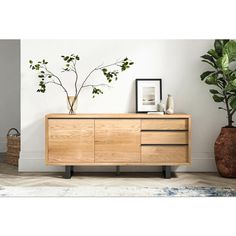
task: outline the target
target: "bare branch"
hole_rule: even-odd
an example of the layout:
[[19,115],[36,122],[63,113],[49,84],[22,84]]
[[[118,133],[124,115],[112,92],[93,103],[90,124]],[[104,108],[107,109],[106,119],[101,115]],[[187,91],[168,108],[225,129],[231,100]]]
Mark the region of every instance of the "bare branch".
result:
[[112,87],[107,84],[96,84],[94,85],[84,85],[83,88],[88,87],[94,87],[105,86],[110,88]]

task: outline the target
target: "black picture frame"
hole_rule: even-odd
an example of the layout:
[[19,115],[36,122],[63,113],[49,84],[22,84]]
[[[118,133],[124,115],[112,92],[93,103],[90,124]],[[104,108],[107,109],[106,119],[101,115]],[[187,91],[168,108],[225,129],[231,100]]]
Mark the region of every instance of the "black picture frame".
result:
[[145,82],[149,82],[149,81],[153,82],[157,82],[159,83],[160,91],[159,90],[160,94],[160,100],[162,100],[162,79],[160,78],[138,78],[140,79],[136,79],[135,83],[136,89],[135,87],[136,95],[136,113],[145,113],[153,111],[154,110],[146,111],[148,110],[143,111],[145,110],[141,110],[138,108],[139,100],[139,94],[138,90],[140,89],[138,89],[139,83],[140,81]]

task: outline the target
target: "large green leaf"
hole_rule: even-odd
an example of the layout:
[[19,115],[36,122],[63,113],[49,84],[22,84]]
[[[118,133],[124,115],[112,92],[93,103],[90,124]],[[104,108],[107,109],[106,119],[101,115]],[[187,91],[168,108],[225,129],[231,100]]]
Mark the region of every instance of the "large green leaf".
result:
[[224,101],[224,97],[216,95],[215,93],[213,96],[213,99],[214,101],[220,103],[218,102],[223,102]]
[[215,62],[214,58],[210,55],[206,54],[200,57],[202,58],[209,61],[215,65],[216,65]]
[[230,104],[230,105],[232,109],[236,109],[236,96],[235,96],[231,99]]
[[207,72],[203,72],[200,77],[201,77],[201,80],[203,80],[208,76],[213,73],[215,72],[213,71],[205,71]]
[[219,94],[219,92],[218,91],[214,89],[210,89],[209,92],[213,94]]
[[220,40],[215,40],[214,45],[216,53],[220,56],[222,56],[222,52],[223,46]]
[[236,79],[232,81],[231,81],[225,86],[224,91],[229,92],[233,92],[233,94],[236,90]]
[[232,80],[234,81],[231,81],[232,87],[233,85],[236,89],[236,79]]
[[219,56],[214,49],[212,49],[208,51],[208,54],[212,56],[213,58],[218,59],[219,57]]
[[227,42],[223,49],[223,54],[227,54],[230,62],[236,60],[236,42],[232,40],[228,42]]
[[236,72],[230,72],[229,74],[228,72],[227,80],[230,81],[234,81],[236,79],[236,75],[234,73]]
[[215,74],[212,74],[210,75],[206,78],[205,83],[209,85],[216,85],[217,83],[217,79]]
[[224,54],[222,58],[221,56],[216,62],[217,66],[224,71],[227,71],[229,67],[229,59],[227,54]]
[[221,41],[223,41],[223,46],[230,41],[229,39],[225,39]]

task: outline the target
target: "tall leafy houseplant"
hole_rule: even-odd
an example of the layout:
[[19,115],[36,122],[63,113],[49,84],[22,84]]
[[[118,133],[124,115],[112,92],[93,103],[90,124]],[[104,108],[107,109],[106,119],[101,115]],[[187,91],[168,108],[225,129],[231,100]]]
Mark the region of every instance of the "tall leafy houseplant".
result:
[[216,140],[214,149],[217,169],[221,176],[226,177],[236,177],[236,127],[233,126],[233,117],[236,111],[236,42],[233,40],[215,40],[214,44],[214,48],[209,50],[206,54],[201,57],[202,61],[210,65],[211,69],[201,74],[201,79],[207,84],[214,87],[209,90],[212,95],[214,101],[218,103],[222,103],[224,105],[218,108],[227,112],[227,126],[223,127],[217,139]]
[[[96,67],[88,73],[88,75],[83,79],[79,78],[79,73],[77,67],[77,63],[80,59],[79,55],[71,54],[72,55],[61,56],[65,64],[65,65],[62,69],[62,73],[74,73],[74,84],[73,82],[74,90],[74,96],[69,96],[68,89],[64,85],[62,79],[48,68],[48,62],[44,59],[35,63],[31,60],[29,60],[30,65],[30,69],[35,70],[37,73],[39,80],[39,87],[37,92],[45,93],[46,91],[47,85],[52,84],[57,86],[61,88],[65,92],[70,109],[69,110],[69,114],[75,114],[74,107],[76,102],[81,91],[86,88],[91,88],[92,93],[93,97],[99,94],[103,94],[102,87],[109,87],[109,83],[113,81],[118,79],[118,73],[124,71],[134,64],[134,63],[127,58],[122,59],[107,65],[101,65]],[[89,82],[90,76],[96,72],[100,72],[106,79],[104,83],[95,83]]]
[[211,89],[209,90],[215,102],[220,103],[224,103],[225,105],[224,107],[220,106],[219,109],[225,110],[227,114],[227,120],[228,122],[227,127],[233,127],[233,116],[236,111],[236,62],[235,64],[236,58],[236,42],[232,40],[215,40],[214,45],[214,49],[209,50],[206,54],[201,57],[203,62],[207,63],[211,66],[211,70],[206,71],[201,74],[201,78],[206,84],[211,85],[216,87],[216,89]]

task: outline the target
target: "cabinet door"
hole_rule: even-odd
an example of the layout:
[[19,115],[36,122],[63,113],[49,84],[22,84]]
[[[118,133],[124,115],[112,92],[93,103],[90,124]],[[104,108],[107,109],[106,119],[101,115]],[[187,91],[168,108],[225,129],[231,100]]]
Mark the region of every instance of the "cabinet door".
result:
[[103,120],[95,120],[95,163],[140,163],[140,120],[124,119],[111,119]]
[[64,164],[89,163],[94,162],[94,120],[72,119],[48,119],[48,146],[47,150],[48,154],[48,163],[59,164],[63,165]]

